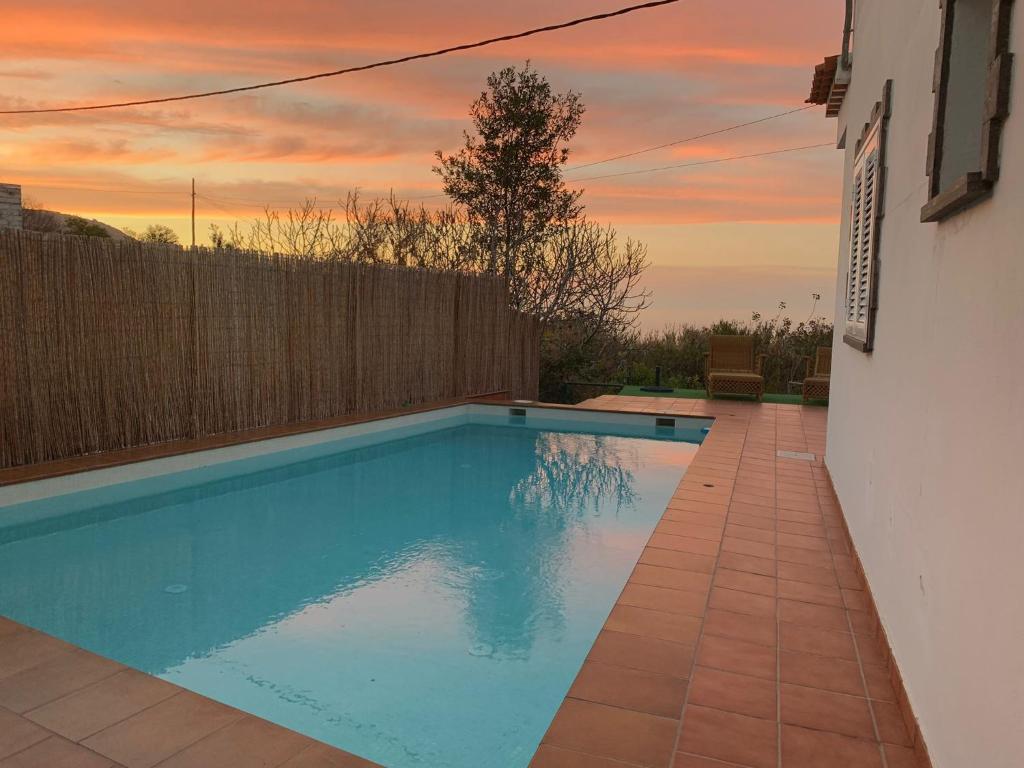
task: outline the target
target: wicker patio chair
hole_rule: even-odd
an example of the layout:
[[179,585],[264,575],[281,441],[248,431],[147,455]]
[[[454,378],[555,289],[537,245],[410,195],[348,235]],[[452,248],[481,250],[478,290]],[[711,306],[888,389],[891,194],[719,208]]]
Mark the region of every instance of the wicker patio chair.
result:
[[751,395],[760,401],[764,391],[764,380],[762,374],[764,354],[754,354],[754,340],[753,336],[729,335],[715,335],[710,337],[709,352],[705,354],[705,378],[708,397],[712,398],[717,394]]
[[806,376],[803,383],[803,402],[807,402],[812,399],[826,400],[829,398],[832,349],[828,347],[818,347],[815,356],[806,358],[807,364]]

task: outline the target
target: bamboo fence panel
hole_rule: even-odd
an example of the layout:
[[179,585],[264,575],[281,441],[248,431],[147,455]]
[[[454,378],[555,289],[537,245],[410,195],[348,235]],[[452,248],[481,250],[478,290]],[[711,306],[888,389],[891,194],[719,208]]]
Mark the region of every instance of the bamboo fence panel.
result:
[[514,399],[537,397],[540,332],[536,319],[509,309],[506,286],[497,277],[261,254],[148,245],[135,242],[0,230],[0,468],[179,439],[391,409],[451,398],[507,390]]

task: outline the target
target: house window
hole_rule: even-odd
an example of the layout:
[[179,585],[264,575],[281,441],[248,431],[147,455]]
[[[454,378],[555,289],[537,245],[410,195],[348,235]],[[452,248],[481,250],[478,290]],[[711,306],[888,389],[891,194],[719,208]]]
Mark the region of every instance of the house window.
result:
[[1008,117],[1012,55],[1009,51],[1010,19],[1013,0],[944,0],[940,44],[936,55],[934,120],[928,154],[929,200],[922,210],[921,221],[939,221],[954,215],[990,195],[999,174],[999,147],[1003,124]]
[[879,266],[878,254],[881,224],[884,216],[885,152],[888,123],[891,110],[892,81],[885,84],[882,100],[875,105],[870,122],[866,124],[855,149],[851,201],[849,252],[845,305],[844,342],[863,352],[869,352],[873,349]]

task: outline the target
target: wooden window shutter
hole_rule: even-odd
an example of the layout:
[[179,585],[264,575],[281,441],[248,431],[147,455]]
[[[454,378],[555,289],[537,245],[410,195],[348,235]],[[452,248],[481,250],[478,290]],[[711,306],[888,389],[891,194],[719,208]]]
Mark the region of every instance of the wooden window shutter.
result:
[[850,232],[846,318],[845,334],[866,344],[868,338],[868,326],[872,307],[877,221],[877,192],[880,183],[879,170],[878,134],[874,131],[871,138],[861,149],[855,162]]
[[882,102],[876,104],[870,123],[866,124],[855,150],[854,161],[846,294],[844,341],[860,351],[871,352],[874,340],[874,322],[877,305],[878,256],[881,221],[884,215],[885,153],[885,142],[891,102],[891,80],[886,85]]
[[861,229],[860,258],[858,262],[859,272],[857,280],[857,310],[855,322],[866,327],[868,315],[870,309],[871,287],[873,275],[875,243],[873,235],[876,227],[875,192],[878,185],[878,153],[876,148],[866,159],[863,171],[864,178],[863,209]]
[[863,216],[863,169],[859,167],[855,169],[855,176],[852,196],[851,227],[848,269],[847,278],[848,282],[846,300],[846,321],[848,326],[855,321],[857,311],[856,307],[858,291],[858,277],[860,273],[859,260],[860,229]]

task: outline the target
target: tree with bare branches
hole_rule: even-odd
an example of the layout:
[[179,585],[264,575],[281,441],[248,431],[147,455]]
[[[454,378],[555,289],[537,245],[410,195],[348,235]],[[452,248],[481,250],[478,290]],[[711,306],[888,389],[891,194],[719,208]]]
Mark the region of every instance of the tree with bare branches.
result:
[[171,228],[166,225],[160,224],[151,224],[145,228],[141,233],[130,229],[125,229],[125,234],[134,239],[143,242],[157,244],[178,244],[179,240],[178,236]]
[[436,170],[452,203],[436,211],[391,196],[365,201],[352,192],[334,208],[308,199],[300,208],[280,213],[268,208],[261,219],[216,234],[216,246],[369,263],[382,263],[434,269],[493,273],[506,278],[512,307],[538,316],[543,323],[542,391],[554,391],[557,379],[573,375],[587,359],[616,347],[615,340],[632,331],[639,313],[648,305],[649,294],[640,284],[648,263],[646,246],[633,240],[622,241],[614,229],[589,220],[584,213],[581,190],[568,190],[561,171],[569,156],[569,144],[581,122],[584,108],[578,93],[555,94],[547,80],[527,63],[522,69],[508,68],[489,76],[485,92],[470,107],[475,134],[464,133],[464,147],[454,155],[439,154]]

